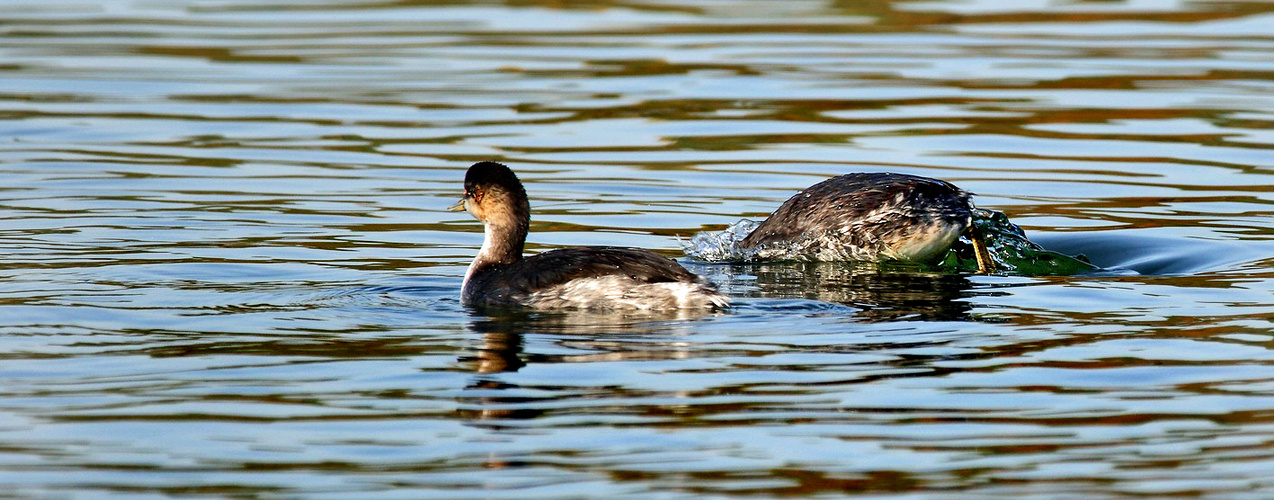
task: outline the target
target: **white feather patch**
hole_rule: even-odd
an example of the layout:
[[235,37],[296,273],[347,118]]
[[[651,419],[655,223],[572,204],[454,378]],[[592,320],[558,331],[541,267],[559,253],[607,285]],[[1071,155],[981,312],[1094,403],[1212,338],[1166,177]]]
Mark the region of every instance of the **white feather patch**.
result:
[[688,309],[724,307],[729,303],[728,298],[703,284],[686,282],[643,283],[621,275],[610,275],[601,277],[576,279],[532,294],[526,300],[526,306],[546,309],[571,308],[605,310],[637,310]]

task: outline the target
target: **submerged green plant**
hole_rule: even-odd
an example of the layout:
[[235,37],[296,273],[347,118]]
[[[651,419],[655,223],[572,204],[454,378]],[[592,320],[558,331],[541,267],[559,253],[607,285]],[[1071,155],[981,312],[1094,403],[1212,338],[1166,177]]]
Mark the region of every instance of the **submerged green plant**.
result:
[[[1100,270],[1082,255],[1074,257],[1048,250],[1029,240],[1022,229],[1011,222],[1003,212],[975,208],[973,222],[977,229],[981,232],[996,266],[997,273],[1031,276],[1071,275]],[[953,247],[941,264],[944,269],[975,272],[977,266],[971,242],[962,237]]]

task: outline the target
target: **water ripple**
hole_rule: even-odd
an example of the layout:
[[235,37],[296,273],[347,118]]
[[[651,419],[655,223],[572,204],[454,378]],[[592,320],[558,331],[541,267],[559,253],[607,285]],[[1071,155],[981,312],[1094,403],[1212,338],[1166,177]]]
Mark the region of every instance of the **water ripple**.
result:
[[[465,3],[173,1],[81,3],[57,0],[5,8],[0,116],[0,490],[5,498],[564,498],[918,497],[929,498],[1266,498],[1273,468],[1271,188],[1270,6],[1257,2],[788,2],[766,1]],[[717,261],[748,220],[760,220],[793,193],[830,176],[857,171],[895,171],[946,179],[977,194],[977,206],[1004,214],[1045,250],[1088,257],[1102,272],[993,275],[847,263],[708,263],[684,257],[680,242],[693,241],[691,257]],[[580,244],[640,246],[677,258],[736,299],[732,311],[687,317],[563,314],[484,315],[460,306],[457,288],[482,239],[480,223],[444,209],[461,195],[464,168],[478,160],[507,161],[526,183],[534,210],[529,252]]]

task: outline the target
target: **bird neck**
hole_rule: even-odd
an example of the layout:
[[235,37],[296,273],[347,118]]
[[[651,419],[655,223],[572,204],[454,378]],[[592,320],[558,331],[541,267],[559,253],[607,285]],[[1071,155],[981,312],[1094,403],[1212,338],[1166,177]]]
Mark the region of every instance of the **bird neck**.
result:
[[529,218],[507,217],[490,217],[484,223],[484,240],[481,248],[466,273],[462,295],[472,278],[484,271],[496,267],[511,264],[521,260],[525,242],[529,228]]
[[488,262],[492,264],[508,264],[521,260],[529,225],[529,221],[503,220],[489,220],[484,226],[484,242],[474,262]]

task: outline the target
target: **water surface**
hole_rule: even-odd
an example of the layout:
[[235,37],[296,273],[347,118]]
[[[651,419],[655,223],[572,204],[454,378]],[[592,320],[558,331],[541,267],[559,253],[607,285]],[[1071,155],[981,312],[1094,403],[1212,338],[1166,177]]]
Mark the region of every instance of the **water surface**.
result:
[[[456,2],[125,1],[10,4],[0,16],[0,488],[3,498],[895,498],[1268,498],[1274,489],[1274,92],[1274,5],[1260,2],[792,2],[788,1]],[[444,208],[460,197],[464,168],[478,160],[506,161],[528,185],[534,212],[529,251],[584,244],[639,245],[680,257],[680,239],[767,214],[794,192],[829,176],[852,171],[893,171],[938,177],[975,192],[978,206],[1004,212],[1036,242],[1119,273],[1072,276],[986,276],[840,264],[728,265],[685,262],[737,299],[734,311],[696,318],[553,315],[489,317],[462,309],[456,295],[465,267],[481,243],[480,224]]]

